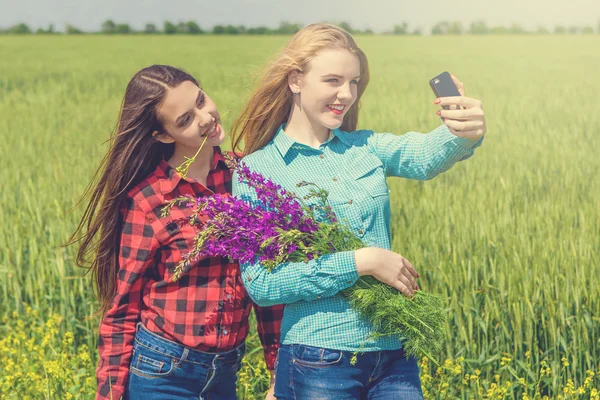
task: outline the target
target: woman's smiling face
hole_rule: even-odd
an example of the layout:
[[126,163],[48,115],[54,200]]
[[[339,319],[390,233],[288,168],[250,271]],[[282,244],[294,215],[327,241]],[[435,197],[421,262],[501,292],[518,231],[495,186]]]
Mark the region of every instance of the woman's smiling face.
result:
[[169,90],[163,101],[157,110],[159,120],[162,122],[164,130],[163,135],[157,136],[158,140],[169,143],[178,143],[184,147],[197,148],[201,146],[205,138],[208,137],[205,145],[213,147],[221,144],[225,137],[216,105],[206,93],[191,81],[185,81],[176,87]]
[[344,116],[357,99],[358,83],[360,76],[360,62],[357,56],[343,49],[324,50],[311,60],[308,67],[308,71],[299,75],[300,101],[300,107],[313,126],[320,126],[330,129],[338,129],[342,124]]

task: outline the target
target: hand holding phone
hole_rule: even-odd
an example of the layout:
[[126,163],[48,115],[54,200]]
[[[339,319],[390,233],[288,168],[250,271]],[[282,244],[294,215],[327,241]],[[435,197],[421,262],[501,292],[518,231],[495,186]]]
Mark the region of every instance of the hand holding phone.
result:
[[430,85],[437,98],[433,103],[441,106],[443,110],[435,112],[441,118],[452,134],[457,136],[474,140],[478,140],[484,135],[487,130],[486,121],[480,100],[475,99],[464,96],[464,90],[462,94],[457,85],[462,89],[463,85],[458,79],[454,78],[447,72],[443,72],[429,81]]
[[[446,71],[433,78],[429,81],[430,86],[437,98],[446,97],[462,96],[461,95],[450,74]],[[444,109],[450,109],[450,107],[446,105],[441,107]]]

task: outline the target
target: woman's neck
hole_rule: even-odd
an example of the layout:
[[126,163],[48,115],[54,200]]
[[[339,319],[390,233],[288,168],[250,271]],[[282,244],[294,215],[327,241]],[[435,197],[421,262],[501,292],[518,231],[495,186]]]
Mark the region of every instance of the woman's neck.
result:
[[319,146],[329,140],[330,136],[330,129],[327,128],[316,122],[310,121],[307,116],[294,105],[294,108],[291,113],[286,124],[285,133],[294,140],[299,143],[315,148],[319,148]]
[[[204,146],[200,152],[196,157],[194,162],[190,165],[187,174],[188,177],[205,185],[205,183],[213,161],[214,153],[214,147],[210,146]],[[174,153],[168,162],[171,167],[176,168],[186,162],[186,158],[192,158],[198,150],[197,148],[192,148],[176,145]]]

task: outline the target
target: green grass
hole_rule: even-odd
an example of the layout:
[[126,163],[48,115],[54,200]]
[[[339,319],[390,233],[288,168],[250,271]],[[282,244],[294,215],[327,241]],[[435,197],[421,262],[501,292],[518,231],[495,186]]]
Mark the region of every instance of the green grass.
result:
[[[491,379],[504,356],[523,361],[525,352],[531,349],[533,361],[568,359],[569,364],[545,386],[554,395],[568,376],[582,384],[586,370],[597,369],[600,358],[600,156],[597,67],[600,63],[600,36],[564,37],[482,37],[357,37],[370,60],[372,81],[364,97],[359,126],[381,132],[429,131],[440,123],[427,80],[446,69],[465,82],[467,95],[482,99],[488,120],[488,135],[475,157],[427,183],[391,179],[393,248],[411,260],[423,277],[421,287],[447,296],[449,311],[446,350],[438,359],[464,357],[468,367],[482,369],[482,377]],[[60,329],[73,332],[75,345],[87,344],[94,358],[98,320],[92,316],[96,306],[89,277],[74,266],[75,248],[59,248],[73,230],[84,207],[69,211],[83,192],[106,149],[104,144],[114,124],[127,81],[139,69],[154,62],[180,66],[201,80],[204,89],[219,105],[221,112],[231,109],[224,123],[228,129],[255,82],[254,72],[287,41],[286,37],[0,37],[0,152],[2,158],[0,203],[0,316],[7,317],[0,334],[13,330],[12,311],[23,312],[23,302],[38,310],[40,324],[54,311],[64,318]],[[257,392],[265,388],[261,370],[247,377]],[[260,350],[249,357],[260,359]],[[250,343],[257,347],[255,332]]]

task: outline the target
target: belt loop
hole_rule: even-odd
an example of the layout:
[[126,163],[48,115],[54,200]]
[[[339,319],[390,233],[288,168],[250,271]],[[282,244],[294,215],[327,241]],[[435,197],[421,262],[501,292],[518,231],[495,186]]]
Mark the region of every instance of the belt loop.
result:
[[178,362],[178,364],[185,362],[189,354],[189,349],[186,347],[184,347],[184,349],[180,359]]

